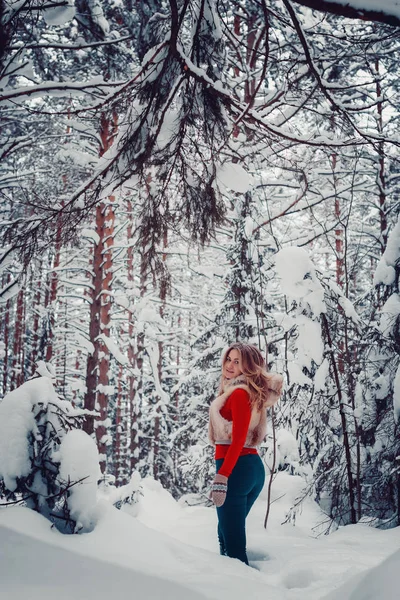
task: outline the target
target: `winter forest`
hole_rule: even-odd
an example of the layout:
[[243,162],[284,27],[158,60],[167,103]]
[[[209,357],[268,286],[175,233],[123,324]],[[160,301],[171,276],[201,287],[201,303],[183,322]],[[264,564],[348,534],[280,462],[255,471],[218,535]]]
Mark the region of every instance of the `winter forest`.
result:
[[85,510],[90,499],[80,483],[94,474],[116,506],[136,503],[142,481],[150,476],[189,507],[210,506],[207,490],[214,471],[213,454],[207,438],[208,409],[219,385],[222,350],[237,339],[258,345],[266,357],[270,370],[284,374],[284,395],[268,416],[268,435],[260,450],[272,488],[280,472],[304,482],[285,515],[292,524],[309,498],[320,507],[323,534],[360,521],[380,530],[400,526],[400,161],[399,108],[400,5],[398,1],[185,0],[0,0],[0,504],[28,506],[50,518],[61,531],[91,530]]

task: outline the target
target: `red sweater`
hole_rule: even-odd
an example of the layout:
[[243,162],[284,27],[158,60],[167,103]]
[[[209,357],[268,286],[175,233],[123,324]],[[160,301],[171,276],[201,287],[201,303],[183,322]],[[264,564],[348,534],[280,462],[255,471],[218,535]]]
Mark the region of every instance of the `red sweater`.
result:
[[236,389],[228,398],[220,411],[221,416],[227,420],[232,422],[232,440],[230,445],[216,444],[215,455],[215,459],[225,459],[218,473],[227,477],[229,477],[239,457],[248,454],[257,454],[257,450],[250,448],[243,448],[246,441],[247,434],[251,416],[251,408],[249,398],[249,394],[244,389]]

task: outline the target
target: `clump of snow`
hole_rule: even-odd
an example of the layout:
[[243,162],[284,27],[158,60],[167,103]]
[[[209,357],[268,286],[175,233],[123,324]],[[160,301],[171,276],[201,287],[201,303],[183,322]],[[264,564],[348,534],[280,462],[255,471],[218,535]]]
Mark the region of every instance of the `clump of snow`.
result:
[[393,284],[395,280],[395,266],[400,257],[400,217],[397,223],[392,230],[388,238],[386,248],[379,262],[375,273],[373,282],[375,286],[380,284],[389,285]]
[[275,263],[277,272],[281,280],[281,286],[284,293],[292,299],[300,299],[308,303],[311,309],[317,316],[325,312],[324,295],[323,289],[316,276],[314,267],[308,254],[303,248],[295,247],[287,247],[280,250],[275,256]]
[[387,264],[383,255],[378,264],[374,275],[373,282],[375,286],[380,284],[389,285],[393,284],[395,279],[395,270],[392,266]]
[[99,464],[98,450],[94,440],[82,430],[70,430],[62,440],[57,457],[60,462],[60,477],[67,484],[74,483],[69,491],[68,504],[71,516],[76,522],[76,531],[82,530],[89,531],[93,529],[96,518],[95,510],[96,504],[97,483],[101,475]]
[[43,16],[47,24],[51,26],[54,25],[63,25],[67,23],[73,19],[75,15],[75,7],[71,1],[68,6],[64,6],[48,7],[43,10]]
[[347,317],[352,319],[355,323],[359,323],[360,319],[356,311],[354,306],[350,300],[343,295],[339,295],[338,301],[344,312],[346,316]]
[[88,4],[91,10],[91,17],[98,27],[102,30],[104,34],[108,34],[110,31],[110,26],[108,21],[104,15],[103,8],[102,8],[100,0],[90,0]]
[[293,361],[290,361],[287,366],[290,385],[295,383],[301,386],[306,385],[312,385],[312,380],[304,374],[300,365]]
[[50,379],[45,377],[41,377],[29,381],[6,395],[0,404],[0,477],[4,479],[5,486],[11,491],[15,490],[17,486],[17,478],[24,477],[29,474],[31,466],[28,435],[32,434],[34,438],[39,435],[33,412],[33,405],[39,400],[45,404],[52,401],[59,401]]
[[94,244],[98,244],[100,239],[99,234],[93,229],[83,229],[81,233],[81,236],[87,238],[93,242]]
[[325,358],[317,370],[314,377],[314,387],[315,391],[321,391],[324,389],[326,380],[327,380],[329,373],[329,362],[327,358]]
[[[308,254],[304,249],[296,247],[288,247],[279,251],[275,257],[276,270],[281,280],[281,286],[283,291],[290,299],[295,301],[296,307],[285,324],[286,328],[296,327],[297,337],[294,342],[295,346],[295,359],[290,361],[288,365],[289,379],[291,384],[296,383],[300,385],[311,385],[312,381],[303,371],[304,369],[311,370],[314,364],[319,365],[323,360],[324,345],[322,339],[321,325],[318,318],[326,309],[324,301],[324,290],[316,275],[314,267]],[[307,314],[303,313],[305,308]]]
[[298,467],[300,460],[297,441],[292,433],[285,429],[279,429],[276,435],[277,463],[279,467],[283,468],[288,465],[290,465],[294,471]]
[[115,303],[123,308],[128,309],[129,309],[130,305],[130,301],[128,297],[121,291],[119,291],[114,294]]
[[145,324],[151,323],[156,325],[161,328],[165,328],[165,322],[157,311],[149,305],[147,300],[140,303],[137,308],[138,312],[137,321],[137,325],[140,329],[141,333]]
[[392,334],[395,323],[400,314],[400,295],[397,293],[393,293],[387,300],[381,310],[381,314],[380,318],[379,329],[384,336],[389,336]]
[[384,375],[380,375],[373,380],[373,387],[375,391],[375,398],[379,400],[385,399],[389,395],[390,391],[390,383],[388,377]]
[[248,191],[250,187],[250,178],[249,174],[242,166],[237,163],[225,163],[219,167],[217,171],[217,181],[227,188],[235,192],[244,193]]
[[51,379],[55,379],[56,377],[56,373],[54,367],[50,364],[52,363],[47,363],[41,360],[37,362],[36,369],[36,374],[40,375],[42,377],[46,377]]
[[319,365],[322,361],[323,353],[324,349],[322,339],[321,326],[319,322],[310,319],[303,315],[298,315],[296,319],[298,334],[297,343],[298,353],[298,357],[300,364],[310,370],[312,365],[312,361]]
[[99,336],[108,350],[113,356],[119,364],[124,365],[128,364],[128,358],[122,353],[117,345],[109,336],[103,333]]

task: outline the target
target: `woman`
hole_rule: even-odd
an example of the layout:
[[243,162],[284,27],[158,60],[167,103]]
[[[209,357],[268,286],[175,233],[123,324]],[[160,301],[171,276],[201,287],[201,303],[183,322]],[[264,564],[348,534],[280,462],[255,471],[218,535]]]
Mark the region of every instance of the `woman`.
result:
[[221,383],[219,395],[210,406],[209,436],[211,443],[215,445],[216,473],[210,496],[217,508],[218,520],[218,536],[221,554],[240,559],[247,564],[245,522],[248,513],[263,488],[265,477],[264,467],[256,449],[266,436],[266,408],[274,405],[280,397],[283,380],[281,375],[267,373],[265,361],[259,350],[251,345],[238,342],[231,345],[223,355]]

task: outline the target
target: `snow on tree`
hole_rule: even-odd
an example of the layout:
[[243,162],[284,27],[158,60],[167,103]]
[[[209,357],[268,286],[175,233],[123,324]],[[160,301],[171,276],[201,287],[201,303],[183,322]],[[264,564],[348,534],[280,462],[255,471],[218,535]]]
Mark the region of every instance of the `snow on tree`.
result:
[[89,531],[93,529],[96,521],[97,483],[101,476],[98,451],[95,442],[83,431],[76,429],[71,429],[62,438],[56,458],[60,463],[59,474],[61,481],[67,482],[69,486],[67,504],[70,518],[75,522],[74,531]]
[[398,458],[400,451],[398,431],[398,382],[399,360],[399,325],[400,313],[399,290],[399,225],[397,221],[389,233],[386,248],[379,261],[374,276],[375,292],[372,297],[371,326],[366,340],[365,359],[359,380],[363,387],[362,410],[362,433],[366,449],[366,462],[364,470],[366,512],[369,517],[377,519],[380,526],[389,527],[399,523],[399,477]]
[[395,0],[387,0],[379,2],[375,0],[294,0],[294,3],[320,11],[328,12],[350,18],[363,20],[380,22],[399,27],[400,25],[400,8],[399,3]]
[[[106,153],[85,183],[78,185],[63,206],[54,211],[54,204],[41,205],[34,228],[24,218],[6,231],[15,241],[26,235],[33,241],[55,227],[57,213],[61,215],[63,234],[71,233],[91,209],[92,204],[110,195],[115,188],[137,176],[143,188],[152,167],[162,185],[158,195],[150,194],[140,216],[138,231],[155,245],[160,238],[164,219],[174,226],[183,221],[194,240],[205,241],[220,223],[225,211],[216,176],[221,151],[240,123],[252,132],[254,141],[267,138],[268,148],[305,146],[346,148],[385,142],[396,144],[396,139],[382,132],[376,135],[359,115],[374,108],[358,91],[358,82],[348,87],[344,66],[349,60],[340,47],[357,43],[351,29],[330,45],[319,43],[327,34],[326,24],[312,11],[294,7],[291,2],[274,2],[272,12],[262,5],[253,8],[247,20],[244,2],[236,18],[246,23],[245,32],[235,39],[230,33],[235,26],[229,2],[223,3],[217,12],[214,0],[168,5],[160,0],[151,3],[148,13],[155,9],[154,19],[142,8],[132,14],[100,2],[88,8],[88,16],[82,21],[79,15],[67,12],[69,20],[56,26],[57,48],[61,50],[71,78],[63,83],[60,73],[52,73],[54,84],[34,83],[30,88],[20,87],[24,72],[19,62],[18,45],[13,44],[13,37],[19,35],[27,44],[26,53],[34,62],[35,69],[46,79],[51,71],[42,68],[52,65],[52,47],[47,41],[35,46],[21,26],[18,16],[6,10],[5,25],[14,25],[7,30],[5,53],[15,71],[9,82],[11,90],[3,102],[16,98],[29,101],[37,93],[49,96],[72,92],[80,96],[81,105],[71,109],[83,120],[86,112],[99,118],[105,111],[119,111],[120,132],[113,149]],[[320,127],[320,119],[329,122],[332,110],[345,126],[332,133]],[[242,80],[230,72],[231,67],[241,73],[250,72],[243,94],[239,91]],[[66,38],[77,40],[82,33],[87,37],[86,43],[67,44]],[[128,31],[137,41],[131,50],[125,43]],[[46,35],[46,21],[41,18],[37,36]],[[23,9],[27,19],[35,18],[30,3]],[[298,134],[300,120],[307,123],[304,136]],[[82,61],[91,58],[90,68],[83,72]],[[245,61],[235,65],[232,58],[247,55]],[[370,27],[367,33],[376,42],[376,32]],[[339,75],[334,86],[330,81],[333,71]],[[310,36],[307,27],[311,22],[317,27]],[[149,252],[149,260],[157,262],[157,253]],[[354,110],[353,99],[360,101],[359,110]],[[94,80],[96,73],[106,74],[105,78]],[[244,52],[239,38],[245,39]],[[20,247],[27,261],[30,256]],[[282,46],[280,36],[288,42]],[[87,121],[79,125],[84,130]],[[71,60],[66,55],[73,51]]]
[[[356,457],[352,455],[354,443],[359,444],[357,424],[352,410],[351,389],[348,383],[349,377],[345,378],[344,361],[340,364],[340,328],[336,327],[337,316],[342,310],[345,319],[352,319],[358,324],[358,318],[350,302],[333,282],[323,280],[317,273],[307,253],[302,248],[284,248],[276,255],[276,266],[282,282],[282,287],[291,302],[289,314],[292,333],[287,350],[294,346],[293,355],[288,354],[288,376],[289,384],[288,401],[292,404],[290,413],[295,413],[296,437],[301,437],[300,453],[308,455],[315,472],[315,487],[318,498],[324,497],[324,509],[338,522],[356,522],[356,480],[358,472]],[[325,476],[328,463],[330,470],[329,482]],[[312,381],[317,376],[317,391]],[[322,373],[326,377],[325,384],[321,380]]]
[[95,519],[97,481],[100,475],[98,453],[93,440],[78,429],[86,416],[86,412],[72,407],[70,402],[60,399],[54,389],[51,374],[43,363],[39,363],[38,375],[6,395],[0,403],[0,495],[6,504],[23,503],[47,517],[62,531],[68,532],[87,531],[93,528]]

